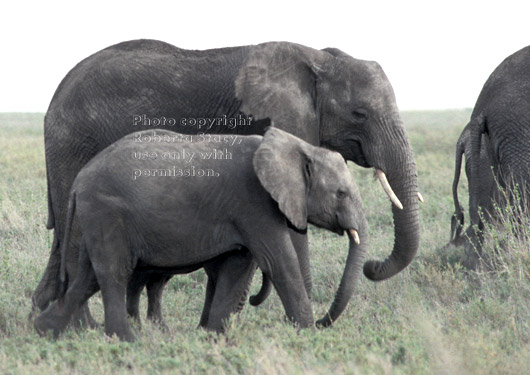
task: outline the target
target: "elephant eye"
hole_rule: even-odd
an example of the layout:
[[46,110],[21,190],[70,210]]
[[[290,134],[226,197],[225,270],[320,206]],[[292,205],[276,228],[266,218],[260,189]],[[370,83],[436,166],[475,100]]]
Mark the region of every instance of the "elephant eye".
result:
[[353,121],[358,124],[361,124],[367,121],[368,119],[368,115],[366,111],[362,109],[359,109],[352,112]]
[[346,198],[347,194],[347,192],[341,189],[337,191],[337,197],[338,199],[342,199]]

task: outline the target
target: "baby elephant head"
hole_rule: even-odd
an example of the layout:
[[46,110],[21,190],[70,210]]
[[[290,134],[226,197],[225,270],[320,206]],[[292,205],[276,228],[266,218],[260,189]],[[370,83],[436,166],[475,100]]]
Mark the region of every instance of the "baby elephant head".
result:
[[254,169],[262,185],[278,204],[280,209],[293,226],[300,230],[306,229],[308,221],[313,224],[340,234],[345,230],[352,229],[359,230],[364,218],[362,206],[358,190],[343,158],[339,153],[313,146],[290,134],[277,128],[271,127],[265,134],[262,142],[256,152],[253,159]]
[[286,132],[272,127],[266,132],[262,141],[253,158],[254,169],[262,185],[278,204],[279,208],[293,226],[300,230],[306,229],[307,222],[343,235],[346,230],[350,239],[350,247],[343,277],[331,309],[326,316],[316,323],[327,327],[337,318],[347,305],[362,268],[361,263],[364,257],[367,234],[367,226],[359,193],[343,157],[335,152],[313,146]]

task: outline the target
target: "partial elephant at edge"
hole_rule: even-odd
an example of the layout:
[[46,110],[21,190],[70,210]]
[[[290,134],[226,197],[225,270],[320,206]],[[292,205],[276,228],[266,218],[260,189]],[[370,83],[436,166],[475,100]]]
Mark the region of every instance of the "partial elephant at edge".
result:
[[[530,45],[507,57],[494,71],[485,83],[473,110],[470,121],[464,129],[457,143],[456,150],[455,173],[453,183],[453,198],[455,209],[451,222],[451,239],[448,245],[463,246],[466,254],[463,264],[472,270],[480,266],[483,255],[484,235],[487,226],[496,226],[501,216],[514,214],[525,216],[528,212],[528,195],[530,185]],[[466,162],[465,170],[469,188],[469,225],[465,230],[464,211],[458,199],[458,186],[463,156]],[[510,218],[516,226],[524,218]],[[516,209],[511,213],[506,211],[507,203]]]

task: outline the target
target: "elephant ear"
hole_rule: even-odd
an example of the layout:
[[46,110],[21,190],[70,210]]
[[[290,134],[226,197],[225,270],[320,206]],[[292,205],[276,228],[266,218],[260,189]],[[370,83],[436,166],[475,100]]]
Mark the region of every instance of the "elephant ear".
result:
[[262,44],[252,47],[235,81],[236,96],[241,102],[241,111],[257,120],[269,118],[279,128],[287,130],[296,136],[314,144],[318,144],[319,138],[319,118],[317,102],[317,91],[318,73],[329,55],[324,52],[295,44],[283,42],[271,42]]
[[295,228],[304,231],[307,227],[307,198],[309,186],[309,176],[312,164],[309,155],[310,145],[288,133],[274,127],[270,127],[265,134],[261,143],[254,155],[253,160],[254,170],[260,182],[265,189],[278,204],[281,211]]

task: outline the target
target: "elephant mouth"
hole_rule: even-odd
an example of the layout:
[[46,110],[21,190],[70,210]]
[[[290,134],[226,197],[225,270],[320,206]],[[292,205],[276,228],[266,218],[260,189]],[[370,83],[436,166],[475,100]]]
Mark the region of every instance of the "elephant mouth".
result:
[[326,142],[322,144],[322,145],[340,153],[346,160],[352,161],[362,167],[369,168],[373,166],[367,161],[364,151],[363,153],[362,143],[356,138],[348,138],[344,137],[340,143],[330,142]]
[[337,213],[334,218],[330,217],[326,217],[324,218],[317,215],[313,215],[309,214],[308,217],[308,222],[315,226],[319,228],[325,229],[341,236],[345,234],[343,233],[349,228],[346,228],[340,224]]
[[369,168],[374,167],[366,160],[366,156],[363,150],[362,143],[358,136],[350,134],[348,131],[347,135],[345,132],[338,135],[333,139],[329,139],[322,141],[321,146],[329,148],[331,150],[336,151],[343,156],[345,160],[350,160],[364,168]]
[[342,236],[350,230],[351,229],[344,229],[340,227],[339,227],[332,229],[327,229],[329,230],[333,233],[338,234],[336,235]]
[[363,167],[368,168],[372,166],[367,162],[365,155],[363,151],[361,142],[351,139],[352,140],[348,140],[348,143],[349,149],[351,153],[351,160],[357,164]]
[[358,234],[358,228],[351,224],[346,224],[345,220],[341,220],[338,214],[335,214],[335,220],[336,224],[333,229],[332,227],[330,230],[335,233],[341,236],[342,236],[346,233],[348,233],[348,235],[357,240],[354,242],[358,243],[359,239]]

